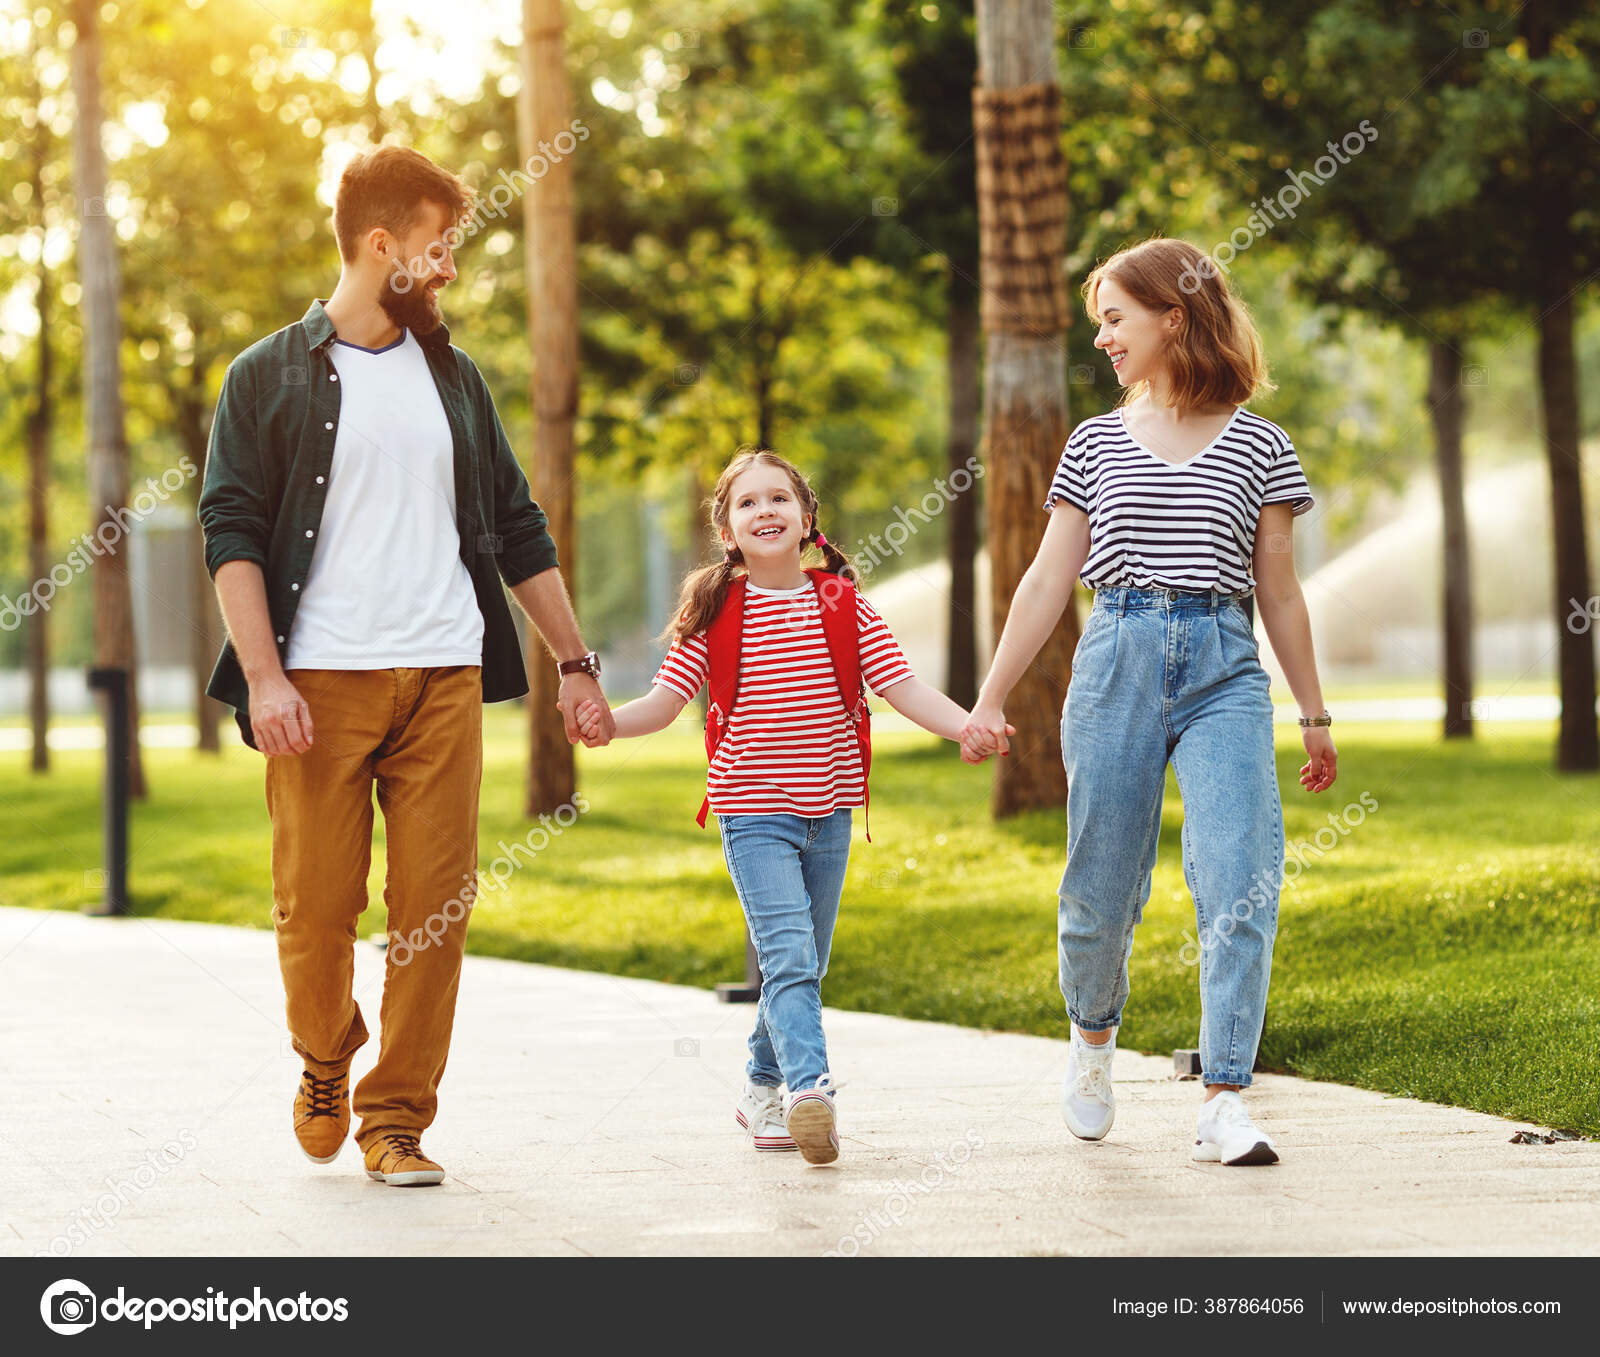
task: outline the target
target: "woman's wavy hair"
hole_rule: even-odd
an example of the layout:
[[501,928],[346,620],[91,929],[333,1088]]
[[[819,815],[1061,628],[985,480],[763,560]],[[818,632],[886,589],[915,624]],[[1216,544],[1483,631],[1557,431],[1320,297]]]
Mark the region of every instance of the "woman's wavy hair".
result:
[[[1101,322],[1098,294],[1100,282],[1109,277],[1136,302],[1160,314],[1175,306],[1184,313],[1165,354],[1173,402],[1180,410],[1221,404],[1244,405],[1259,393],[1277,389],[1268,377],[1261,340],[1245,303],[1231,291],[1224,275],[1206,253],[1180,239],[1156,237],[1121,251],[1094,268],[1082,287],[1087,313],[1097,327]],[[1117,405],[1126,405],[1149,390],[1149,382],[1141,379],[1124,388]]]
[[[832,541],[816,544],[820,532],[818,499],[805,477],[794,465],[764,445],[742,444],[720,476],[710,503],[710,523],[719,536],[729,527],[731,490],[738,477],[756,464],[776,467],[787,475],[803,515],[811,516],[811,528],[805,541],[817,545],[823,557],[822,568],[860,586],[859,574],[846,556]],[[732,581],[745,570],[741,551],[736,545],[727,550],[723,560],[692,571],[684,581],[673,619],[657,641],[674,646],[708,627],[720,611]]]

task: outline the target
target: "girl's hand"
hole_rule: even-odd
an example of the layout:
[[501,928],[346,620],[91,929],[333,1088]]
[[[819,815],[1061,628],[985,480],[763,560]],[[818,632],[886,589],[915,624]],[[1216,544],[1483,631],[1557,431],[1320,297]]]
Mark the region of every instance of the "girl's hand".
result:
[[600,740],[602,711],[600,705],[591,699],[586,699],[580,702],[575,714],[575,720],[582,740],[587,748],[610,742]]
[[[981,749],[971,742],[963,740],[960,747],[962,760],[967,763],[976,765],[984,763],[993,751]],[[1015,735],[1015,729],[1009,725],[1005,728],[1008,735]]]
[[1303,743],[1310,759],[1300,770],[1300,781],[1307,791],[1318,794],[1333,785],[1337,775],[1337,753],[1328,726],[1302,728]]

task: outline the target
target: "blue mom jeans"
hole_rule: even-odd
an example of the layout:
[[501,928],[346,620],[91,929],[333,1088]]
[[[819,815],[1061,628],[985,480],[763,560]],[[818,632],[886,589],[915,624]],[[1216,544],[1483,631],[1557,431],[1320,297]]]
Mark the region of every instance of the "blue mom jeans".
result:
[[1059,888],[1059,980],[1071,1021],[1086,1032],[1119,1026],[1129,991],[1128,963],[1134,929],[1150,896],[1168,762],[1174,766],[1183,802],[1182,850],[1186,879],[1196,907],[1202,1012],[1200,1042],[1203,1083],[1248,1086],[1263,1026],[1284,861],[1282,808],[1275,764],[1270,686],[1240,595],[1156,588],[1100,588],[1076,651],[1060,729],[1068,789],[1068,860]]

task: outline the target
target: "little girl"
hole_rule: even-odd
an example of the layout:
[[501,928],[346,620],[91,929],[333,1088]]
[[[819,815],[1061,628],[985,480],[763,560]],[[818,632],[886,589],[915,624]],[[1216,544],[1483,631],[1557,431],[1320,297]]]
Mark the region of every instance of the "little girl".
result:
[[[717,482],[710,518],[725,548],[724,560],[688,576],[668,635],[673,642],[648,695],[614,710],[617,737],[659,732],[710,680],[708,805],[717,817],[725,858],[758,958],[762,980],[744,1092],[735,1114],[757,1150],[799,1150],[810,1164],[829,1164],[839,1156],[834,1093],[821,1021],[820,980],[826,972],[850,846],[853,807],[866,805],[870,757],[862,681],[904,715],[932,733],[957,742],[968,715],[955,702],[916,679],[881,617],[854,587],[860,581],[845,555],[818,530],[818,500],[801,472],[768,448],[740,447]],[[587,743],[597,738],[599,707],[585,702],[575,715]],[[802,549],[813,541],[824,553],[826,570],[801,569]]]

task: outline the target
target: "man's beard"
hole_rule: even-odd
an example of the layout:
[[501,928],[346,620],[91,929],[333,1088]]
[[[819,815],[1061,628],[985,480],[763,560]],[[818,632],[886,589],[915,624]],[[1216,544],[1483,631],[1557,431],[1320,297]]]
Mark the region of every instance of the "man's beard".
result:
[[[377,302],[394,324],[419,336],[429,334],[439,326],[441,318],[430,305],[425,286],[401,271],[382,284]],[[409,290],[402,292],[393,287],[394,280],[403,277],[411,283]]]

